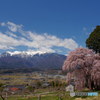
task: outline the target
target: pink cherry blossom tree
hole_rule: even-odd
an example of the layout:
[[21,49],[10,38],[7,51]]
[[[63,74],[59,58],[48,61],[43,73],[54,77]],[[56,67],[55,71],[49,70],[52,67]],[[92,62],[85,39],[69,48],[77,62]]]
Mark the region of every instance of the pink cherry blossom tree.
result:
[[86,87],[90,89],[100,89],[100,56],[99,54],[95,54],[92,50],[85,48],[80,48],[76,49],[76,50],[69,53],[69,55],[64,63],[63,67],[62,68],[63,70],[67,72],[67,76],[66,77],[67,83],[69,83],[69,84],[73,81],[74,81],[75,89],[80,90],[84,89]]

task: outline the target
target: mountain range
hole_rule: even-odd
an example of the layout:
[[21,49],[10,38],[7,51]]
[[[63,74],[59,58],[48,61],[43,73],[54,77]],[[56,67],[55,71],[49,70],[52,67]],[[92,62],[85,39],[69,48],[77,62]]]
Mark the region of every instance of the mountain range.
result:
[[33,68],[38,70],[39,68],[39,70],[54,69],[61,69],[62,66],[66,58],[66,56],[64,55],[59,54],[55,53],[49,53],[43,52],[45,53],[41,52],[23,52],[25,51],[21,52],[17,51],[13,52],[11,52],[7,51],[9,52],[5,52],[1,54],[0,55],[0,68],[5,69],[11,69],[20,68],[18,69],[27,68]]

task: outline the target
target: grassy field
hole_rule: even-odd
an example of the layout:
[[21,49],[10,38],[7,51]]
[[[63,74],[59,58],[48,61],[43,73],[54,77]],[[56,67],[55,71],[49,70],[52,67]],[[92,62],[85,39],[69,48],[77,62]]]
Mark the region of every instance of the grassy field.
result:
[[[65,97],[61,99],[58,98],[60,97],[54,96],[44,96],[43,98],[42,96],[40,100],[100,100],[100,97],[93,97],[81,98],[69,97],[71,98],[66,97],[65,99]],[[11,97],[5,100],[39,100],[38,97],[25,97],[27,98],[19,97]],[[1,98],[0,100],[2,100]]]
[[[11,97],[6,100],[39,100],[38,98],[39,97]],[[60,100],[58,96],[43,96],[43,98],[42,96],[40,100],[55,100]],[[74,100],[74,98],[62,98],[64,99],[60,99],[63,100]],[[2,100],[1,98],[0,100]]]
[[[42,93],[41,98],[41,99],[38,98],[38,95],[36,96],[29,95],[25,96],[21,97],[23,96],[11,96],[7,99],[6,100],[100,100],[100,93],[99,96],[95,97],[70,97],[68,93],[62,96],[59,92],[59,94],[54,93],[50,93],[46,95],[43,95]],[[60,96],[61,98],[62,99],[59,98]],[[2,100],[1,98],[0,100]]]

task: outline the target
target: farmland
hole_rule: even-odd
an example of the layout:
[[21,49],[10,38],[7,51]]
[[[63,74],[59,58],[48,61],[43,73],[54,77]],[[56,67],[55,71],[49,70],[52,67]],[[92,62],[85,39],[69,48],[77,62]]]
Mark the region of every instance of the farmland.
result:
[[[5,74],[1,74],[0,77],[0,83],[4,84],[5,88],[4,87],[5,91],[3,91],[2,96],[7,100],[99,100],[98,98],[100,97],[89,97],[83,98],[77,97],[79,98],[75,97],[70,97],[69,92],[67,92],[65,91],[66,85],[65,76],[62,74],[63,73],[57,70],[57,71],[52,70],[54,71],[47,72],[47,71],[42,72],[38,72],[37,70],[37,72],[29,73],[19,73]],[[21,88],[19,90],[15,89],[17,88]],[[1,98],[0,100],[2,100]]]

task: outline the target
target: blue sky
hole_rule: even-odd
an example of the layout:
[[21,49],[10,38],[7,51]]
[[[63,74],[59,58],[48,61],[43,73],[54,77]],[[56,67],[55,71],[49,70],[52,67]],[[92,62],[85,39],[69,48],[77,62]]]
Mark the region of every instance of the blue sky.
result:
[[25,51],[32,50],[39,51],[44,52],[42,51],[52,52],[56,52],[60,53],[65,54],[74,49],[81,46],[85,48],[85,41],[86,39],[96,26],[96,25],[100,25],[100,0],[0,0],[0,52],[9,51],[17,51],[15,50],[21,51]]

